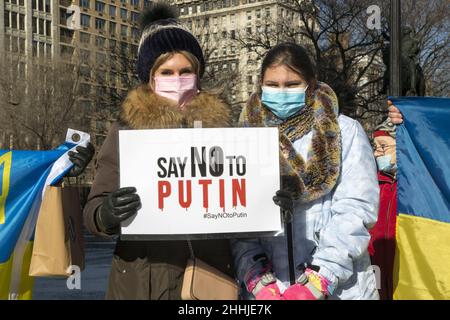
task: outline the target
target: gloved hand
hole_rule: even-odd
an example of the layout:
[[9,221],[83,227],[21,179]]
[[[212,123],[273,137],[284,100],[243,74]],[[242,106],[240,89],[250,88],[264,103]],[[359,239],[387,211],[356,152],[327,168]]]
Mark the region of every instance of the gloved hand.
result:
[[124,187],[110,194],[104,199],[103,203],[96,212],[96,222],[99,229],[108,234],[115,234],[119,232],[120,223],[134,215],[141,206],[141,201],[139,195],[136,194],[136,188],[132,187]]
[[76,177],[80,175],[85,169],[89,163],[92,159],[95,153],[95,147],[89,142],[86,147],[79,146],[75,148],[77,152],[69,151],[68,154],[70,160],[74,165],[65,176],[69,177]]
[[273,198],[274,203],[279,206],[282,210],[283,220],[287,223],[291,222],[293,214],[293,200],[292,195],[289,191],[285,190],[279,190]]
[[274,203],[281,207],[281,209],[282,209],[291,213],[293,212],[293,199],[291,193],[288,191],[282,190],[278,190],[273,198]]
[[302,274],[297,281],[297,283],[291,286],[283,292],[283,298],[286,300],[323,300],[332,293],[332,287],[330,281],[321,275],[317,272],[310,269],[306,269],[305,273]]
[[277,281],[275,277],[272,272],[272,265],[271,263],[265,254],[253,256],[254,264],[250,269],[245,276],[245,282],[247,291],[251,293],[255,296],[256,300],[282,300],[280,290],[276,282]]
[[259,291],[255,292],[254,295],[256,300],[285,300],[282,296],[279,288],[276,282],[262,287]]

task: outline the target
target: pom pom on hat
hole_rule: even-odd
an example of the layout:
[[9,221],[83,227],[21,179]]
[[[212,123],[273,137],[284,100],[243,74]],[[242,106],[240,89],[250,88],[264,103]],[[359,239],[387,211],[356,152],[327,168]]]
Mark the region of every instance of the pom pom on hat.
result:
[[142,33],[138,48],[137,67],[137,73],[141,82],[145,83],[149,82],[150,71],[158,57],[164,53],[178,51],[186,51],[191,53],[198,59],[200,66],[200,77],[203,73],[205,63],[202,50],[198,41],[192,34],[187,27],[182,24],[178,19],[178,10],[167,4],[157,2],[145,8],[140,17],[140,24],[142,29]]

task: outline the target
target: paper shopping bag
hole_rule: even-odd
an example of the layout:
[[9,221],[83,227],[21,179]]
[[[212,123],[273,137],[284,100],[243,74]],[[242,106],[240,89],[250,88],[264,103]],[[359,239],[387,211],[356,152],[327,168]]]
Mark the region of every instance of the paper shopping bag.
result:
[[79,193],[77,188],[68,186],[62,187],[57,187],[49,186],[46,190],[40,209],[37,222],[32,256],[29,274],[31,276],[69,276],[71,273],[71,266],[78,266],[82,271],[84,268],[84,242],[82,228],[82,216]]

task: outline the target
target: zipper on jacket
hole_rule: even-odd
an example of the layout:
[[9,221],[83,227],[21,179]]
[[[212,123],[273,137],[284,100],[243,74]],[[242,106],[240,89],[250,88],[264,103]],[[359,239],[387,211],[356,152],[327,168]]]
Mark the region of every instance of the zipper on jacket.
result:
[[392,193],[394,186],[394,182],[390,182],[391,186],[390,185],[391,196],[389,200],[386,217],[386,221],[385,238],[383,239],[388,239],[389,223],[390,212],[390,208],[392,203]]

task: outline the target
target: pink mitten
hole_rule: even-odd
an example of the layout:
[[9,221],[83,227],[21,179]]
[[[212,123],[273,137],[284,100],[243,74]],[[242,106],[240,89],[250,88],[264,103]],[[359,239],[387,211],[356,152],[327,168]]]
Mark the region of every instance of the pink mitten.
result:
[[318,300],[323,294],[319,291],[316,289],[318,296],[315,295],[309,288],[304,285],[299,284],[295,284],[291,286],[283,293],[283,298],[286,300]]
[[334,291],[334,287],[329,280],[317,272],[307,268],[302,276],[297,280],[297,284],[295,284],[288,288],[283,294],[283,298],[286,300],[320,300],[324,299],[328,296]]
[[255,296],[256,300],[284,300],[281,295],[280,290],[277,284],[273,283],[263,287],[257,292]]

